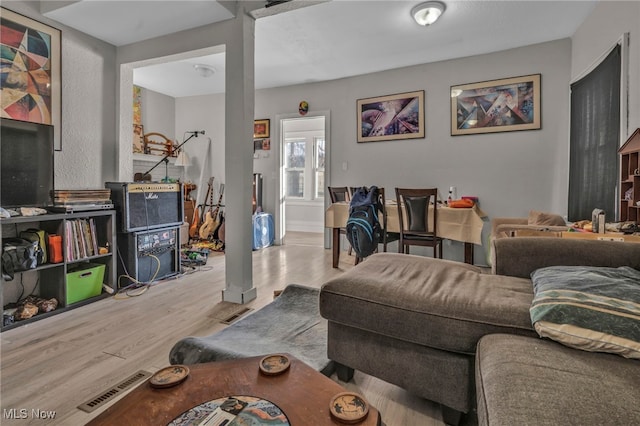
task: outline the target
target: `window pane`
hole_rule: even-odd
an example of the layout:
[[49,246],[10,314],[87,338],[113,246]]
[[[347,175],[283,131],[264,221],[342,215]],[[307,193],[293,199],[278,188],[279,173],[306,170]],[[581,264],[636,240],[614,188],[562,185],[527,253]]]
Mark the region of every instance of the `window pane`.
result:
[[325,189],[324,180],[324,170],[320,170],[316,172],[316,186],[315,197],[318,198],[323,198],[324,196],[324,187]]
[[304,195],[304,170],[288,170],[284,173],[286,173],[286,183],[285,181],[286,195],[288,197],[295,197],[302,198]]
[[318,199],[322,199],[324,196],[324,179],[325,157],[325,142],[324,138],[314,138],[314,163],[315,168],[314,179],[314,198]]
[[316,138],[315,141],[316,150],[315,154],[316,166],[317,169],[324,170],[325,166],[325,140],[321,138]]
[[306,144],[304,140],[300,141],[292,141],[286,143],[285,152],[285,156],[286,160],[285,167],[288,168],[304,168],[305,166]]

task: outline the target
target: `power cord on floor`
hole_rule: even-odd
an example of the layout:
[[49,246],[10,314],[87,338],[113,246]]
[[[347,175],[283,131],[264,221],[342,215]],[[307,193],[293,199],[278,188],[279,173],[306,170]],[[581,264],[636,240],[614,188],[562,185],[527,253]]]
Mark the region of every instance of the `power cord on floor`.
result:
[[[126,274],[121,275],[118,277],[117,284],[120,289],[115,295],[114,298],[118,299],[122,299],[122,297],[117,297],[124,295],[127,297],[136,297],[145,293],[151,285],[152,285],[160,270],[161,263],[159,258],[152,254],[145,255],[152,258],[156,261],[156,269],[152,277],[147,281],[141,281],[133,277],[125,270]],[[121,288],[121,280],[124,278],[129,279],[132,283]],[[134,290],[140,290],[136,292],[131,292]]]
[[146,254],[146,255],[155,259],[157,265],[156,270],[151,278],[147,281],[140,281],[130,275],[123,264],[125,274],[119,276],[117,282],[119,288],[122,279],[128,279],[131,283],[119,289],[114,295],[114,299],[119,300],[124,300],[128,298],[140,296],[147,292],[151,287],[169,280],[177,279],[183,276],[189,275],[196,272],[212,270],[214,268],[198,262],[194,262],[194,265],[186,265],[181,261],[181,270],[179,274],[160,280],[156,280],[156,278],[159,273],[161,264],[160,260],[157,256],[150,254]]

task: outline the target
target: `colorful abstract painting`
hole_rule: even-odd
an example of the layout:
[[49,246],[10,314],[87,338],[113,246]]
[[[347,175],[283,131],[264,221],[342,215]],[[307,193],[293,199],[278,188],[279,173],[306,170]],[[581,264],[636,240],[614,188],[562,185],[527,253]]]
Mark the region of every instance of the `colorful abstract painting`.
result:
[[425,133],[424,116],[424,91],[417,91],[373,98],[362,99],[357,101],[358,121],[358,142],[364,142],[420,138],[424,138]]
[[2,8],[0,16],[0,100],[2,117],[23,121],[54,125],[55,145],[57,149],[61,149],[60,136],[60,35],[60,31],[26,17]]
[[458,135],[539,129],[541,128],[540,111],[540,74],[454,86],[451,87],[451,135]]
[[144,153],[144,134],[141,115],[141,99],[142,87],[133,84],[133,153]]
[[141,111],[142,107],[141,104],[141,100],[142,88],[139,86],[133,84],[133,124],[142,125]]

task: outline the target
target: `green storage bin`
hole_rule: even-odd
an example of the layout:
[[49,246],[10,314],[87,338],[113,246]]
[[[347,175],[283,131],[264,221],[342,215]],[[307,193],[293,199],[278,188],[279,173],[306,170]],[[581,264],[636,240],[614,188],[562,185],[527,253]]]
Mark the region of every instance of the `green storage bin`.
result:
[[66,276],[66,305],[72,304],[101,294],[105,269],[105,264],[86,263],[80,265],[72,271],[69,271]]

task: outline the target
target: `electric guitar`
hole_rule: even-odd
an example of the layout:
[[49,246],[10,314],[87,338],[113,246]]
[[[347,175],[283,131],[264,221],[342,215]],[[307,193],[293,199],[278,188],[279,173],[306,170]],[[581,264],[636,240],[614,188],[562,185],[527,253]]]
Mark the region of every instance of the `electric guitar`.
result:
[[188,233],[190,238],[194,238],[196,236],[191,234],[195,232],[196,230],[195,234],[197,235],[197,230],[199,227],[199,210],[197,206],[196,205],[196,201],[194,200],[190,200],[185,202],[189,202],[192,204],[193,210],[193,214],[190,223]]
[[[220,193],[219,197],[218,202],[214,211],[212,212],[211,210],[207,212],[204,222],[200,229],[199,234],[201,239],[208,239],[210,235],[212,235],[213,231],[216,230],[219,225],[218,216],[219,210],[223,195],[224,191],[224,184],[220,184]],[[211,207],[213,204],[213,194],[211,194]]]
[[226,226],[224,215],[222,217],[222,223],[219,229],[218,234],[218,239],[223,243],[225,242]]
[[218,216],[218,220],[219,224],[217,228],[214,231],[212,236],[213,240],[218,240],[224,242],[225,230],[225,220],[224,211],[221,210]]
[[210,239],[217,239],[218,231],[220,227],[223,223],[222,221],[223,219],[222,212],[220,209],[224,191],[224,184],[220,184],[220,194],[217,205],[215,210],[212,214],[214,218],[213,230],[210,234]]
[[[200,228],[204,212],[204,209],[202,205],[200,205],[194,208],[194,212],[192,222],[189,229],[189,234],[190,238],[197,238],[199,229]],[[206,200],[210,196],[214,179],[214,177],[210,177],[208,183],[208,187],[207,192],[205,196],[205,204]]]

